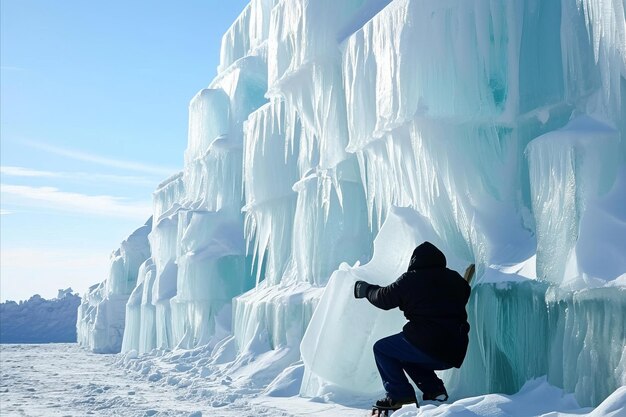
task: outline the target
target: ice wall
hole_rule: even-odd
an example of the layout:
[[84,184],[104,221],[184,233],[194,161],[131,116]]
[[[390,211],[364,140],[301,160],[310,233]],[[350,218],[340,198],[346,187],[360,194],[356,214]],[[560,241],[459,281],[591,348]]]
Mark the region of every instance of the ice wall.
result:
[[[340,48],[338,42],[361,25],[387,4],[390,0],[361,0],[336,2],[328,0],[314,1],[291,1],[283,0],[276,5],[272,12],[268,42],[268,95],[281,97],[297,111],[306,130],[312,132],[305,139],[315,141],[315,146],[320,152],[311,152],[310,156],[317,156],[319,160],[318,164],[321,169],[333,168],[348,157],[345,150],[348,138],[345,117],[345,96],[340,86],[342,77]],[[311,144],[305,148],[311,149]]]
[[292,241],[297,194],[293,191],[293,184],[299,179],[297,160],[299,142],[293,137],[301,135],[299,120],[289,118],[284,101],[274,101],[263,106],[251,114],[246,124],[243,173],[246,204],[243,209],[245,213],[245,235],[249,241],[247,245],[252,251],[257,267],[257,286],[260,282],[262,270],[268,286],[279,283],[286,269],[291,253],[291,244],[284,244]]
[[[392,3],[346,41],[343,62],[344,85],[348,102],[347,117],[350,134],[348,149],[359,157],[367,192],[370,217],[380,225],[391,205],[410,206],[429,218],[438,234],[445,237],[457,255],[487,263],[495,256],[492,249],[512,237],[500,236],[499,229],[508,228],[519,245],[529,238],[519,214],[528,204],[528,182],[523,150],[531,138],[565,124],[572,107],[564,100],[559,32],[553,29],[560,20],[560,8],[557,2],[447,2],[398,0]],[[507,226],[492,227],[494,216]],[[539,38],[544,46],[538,48]]]
[[[563,2],[562,13],[564,23],[561,27],[561,40],[566,68],[564,72],[570,101],[576,103],[579,110],[601,120],[608,120],[614,123],[621,132],[622,139],[626,133],[626,123],[624,123],[626,112],[623,102],[626,91],[626,42],[625,3],[619,0],[578,0]],[[626,147],[623,142],[622,152],[626,152]]]
[[234,334],[240,348],[247,346],[260,331],[269,335],[271,348],[288,347],[297,348],[324,286],[335,269],[343,262],[365,261],[370,258],[372,237],[368,224],[364,194],[356,158],[345,151],[348,135],[345,117],[345,97],[342,90],[339,40],[386,5],[389,1],[350,1],[333,4],[334,13],[327,13],[332,2],[281,1],[272,9],[267,44],[268,95],[272,102],[253,113],[248,120],[244,140],[244,177],[246,224],[245,232],[257,265],[258,276],[256,289],[234,300]]
[[189,139],[185,157],[184,181],[186,198],[177,214],[176,255],[176,295],[170,300],[171,314],[171,342],[168,346],[192,347],[209,343],[226,309],[230,313],[231,299],[251,288],[254,279],[247,260],[244,236],[243,200],[242,191],[243,125],[249,114],[265,103],[264,93],[266,89],[266,66],[261,56],[245,56],[234,62],[217,76],[208,89],[201,90],[191,101],[189,111]]
[[146,338],[141,335],[149,329],[151,330],[155,328],[148,323],[144,324],[144,317],[142,317],[142,301],[144,293],[144,287],[149,283],[153,283],[155,271],[154,265],[152,258],[148,258],[139,268],[137,282],[136,286],[129,297],[126,305],[126,309],[124,333],[122,342],[121,351],[126,352],[132,350],[136,350],[142,353],[146,350],[142,348]]
[[183,173],[179,172],[162,182],[153,193],[153,216],[152,229],[148,236],[151,256],[139,268],[137,283],[128,300],[126,307],[126,324],[121,351],[136,350],[140,353],[148,352],[156,347],[167,348],[173,345],[171,330],[171,312],[170,299],[176,295],[177,267],[176,262],[178,213],[186,197]]
[[466,362],[460,370],[444,371],[443,376],[455,397],[464,397],[486,392],[516,392],[528,379],[547,374],[549,382],[575,394],[578,402],[583,406],[594,406],[601,402],[616,389],[624,384],[625,375],[626,335],[624,320],[626,309],[626,293],[623,287],[613,287],[585,289],[577,292],[561,291],[543,282],[528,281],[520,283],[485,284],[474,287],[468,310],[472,333]]
[[[154,282],[151,290],[144,291],[142,301],[143,305],[153,304],[155,313],[154,324],[155,330],[150,332],[155,338],[138,350],[140,352],[147,351],[153,347],[166,348],[173,346],[174,342],[172,335],[171,310],[170,300],[176,295],[178,266],[176,263],[178,227],[178,213],[186,196],[186,190],[182,171],[161,184],[153,195],[154,215],[157,220],[153,225],[149,238],[154,266]],[[142,320],[142,326],[150,324]]]
[[240,49],[242,39],[237,30],[249,30],[263,37],[263,30],[256,21],[268,13],[266,2],[258,2],[246,10],[251,13],[252,19],[244,17],[231,30],[232,40],[226,34],[223,42],[235,48],[223,57],[224,68],[212,83],[193,97],[189,106],[189,131],[183,171],[160,184],[153,197],[155,222],[149,236],[151,251],[151,271],[137,287],[127,306],[129,317],[140,317],[138,326],[127,327],[127,341],[123,350],[136,349],[140,354],[156,348],[193,347],[209,343],[224,315],[224,311],[229,311],[232,298],[251,288],[253,279],[246,253],[241,209],[243,205],[242,187],[243,125],[249,114],[267,101],[263,95],[266,89],[266,66],[262,57],[247,55],[256,44],[245,44],[243,53]]
[[102,290],[104,283],[99,283],[89,287],[87,294],[83,296],[77,312],[77,341],[79,345],[89,348],[94,343],[90,342],[93,338],[93,326],[95,319],[96,305],[100,303],[103,299]]
[[[357,278],[385,285],[405,270],[412,247],[426,239],[437,243],[457,270],[476,262],[478,273],[468,311],[472,325],[470,350],[463,368],[443,375],[454,397],[497,391],[514,392],[530,377],[546,374],[552,382],[576,393],[579,403],[594,405],[626,380],[623,323],[626,238],[625,222],[626,48],[624,5],[620,0],[518,0],[509,2],[433,0],[253,0],[223,37],[218,74],[189,104],[189,130],[183,170],[162,183],[154,193],[154,224],[149,234],[150,254],[114,263],[111,279],[93,289],[80,311],[79,336],[87,346],[102,338],[103,330],[94,331],[96,312],[123,311],[111,306],[111,293],[128,295],[123,349],[145,352],[158,348],[226,347],[235,342],[239,350],[238,365],[249,363],[260,350],[284,351],[283,359],[301,355],[306,367],[301,394],[318,395],[337,390],[371,394],[380,389],[370,349],[376,339],[402,328],[403,317],[352,299],[351,287]],[[122,280],[127,263],[135,268],[148,257],[135,284]]]
[[218,72],[224,71],[232,64],[239,59],[252,54],[259,54],[268,37],[270,22],[271,10],[278,0],[252,0],[223,36],[220,51],[220,63],[218,67]]
[[101,283],[90,288],[88,294],[83,299],[78,311],[77,323],[78,343],[97,353],[116,353],[121,350],[125,326],[126,304],[137,283],[138,274],[140,265],[150,256],[150,249],[147,236],[152,226],[152,218],[147,223],[135,231],[125,240],[121,244],[120,248],[111,254],[109,277]]
[[[537,246],[537,273],[539,277],[556,283],[562,283],[574,288],[588,287],[590,283],[577,282],[585,279],[585,268],[578,260],[577,244],[579,240],[581,222],[584,218],[588,205],[611,189],[615,180],[620,159],[620,144],[618,131],[613,128],[588,117],[578,117],[563,128],[538,137],[529,144],[527,152],[530,169],[531,194],[533,199],[533,211],[536,222]],[[589,237],[589,241],[579,242],[588,246],[601,245],[604,239],[609,239],[616,231],[603,236]],[[609,264],[624,265],[625,255],[617,253]],[[618,270],[611,276],[596,273],[595,277],[610,281],[619,275]],[[615,218],[625,218],[624,213],[615,212]],[[602,222],[603,215],[598,217],[595,222]],[[587,251],[583,251],[582,256],[586,256]],[[554,262],[555,258],[562,261]]]
[[179,238],[177,294],[172,300],[173,337],[181,347],[192,347],[206,344],[214,333],[214,319],[223,307],[229,305],[232,298],[248,289],[252,285],[245,278],[248,274],[244,271],[245,259],[245,251],[240,216],[230,217],[220,212],[196,211],[182,211],[179,216]]
[[[506,282],[475,285],[467,310],[471,328],[469,350],[464,364],[460,370],[445,371],[442,375],[452,398],[462,398],[492,392],[515,393],[531,378],[547,375],[550,382],[576,394],[578,401],[584,405],[598,404],[623,383],[626,372],[624,360],[626,336],[626,293],[623,287],[591,288],[576,292],[559,289],[545,282],[522,279],[519,275],[511,274]],[[306,396],[317,396],[339,389],[358,395],[380,395],[381,382],[373,360],[372,348],[376,340],[400,331],[405,320],[400,311],[396,310],[373,315],[374,309],[368,302],[344,296],[350,293],[356,280],[363,280],[380,285],[387,285],[406,270],[413,246],[427,239],[449,253],[444,242],[439,239],[426,218],[407,208],[392,208],[376,239],[373,260],[365,265],[351,267],[345,263],[333,274],[302,341],[301,352],[306,368],[301,393]],[[465,265],[461,259],[448,258],[450,268],[462,271]],[[397,251],[396,247],[410,248],[406,251]]]
[[[365,188],[369,217],[376,231],[384,221],[388,228],[397,223],[395,207],[410,207],[427,222],[449,256],[478,264],[478,282],[524,281],[517,273],[537,258],[536,276],[572,291],[623,282],[624,210],[615,211],[615,201],[623,201],[624,187],[603,197],[614,184],[618,165],[623,164],[623,108],[623,6],[610,2],[454,2],[395,0],[343,43],[343,79],[349,140],[346,150],[357,155]],[[546,373],[564,387],[566,375],[575,377],[566,388],[575,391],[581,403],[596,404],[623,382],[625,373],[621,361],[624,343],[623,325],[602,311],[620,314],[626,302],[623,291],[617,291],[614,299],[604,299],[601,291],[587,293],[599,303],[582,314],[550,322],[555,310],[565,305],[570,313],[574,308],[576,293],[562,292],[557,299],[546,296],[547,286],[533,294],[522,290],[522,284],[511,284],[510,290],[496,295],[481,285],[475,290],[483,295],[480,305],[494,303],[490,311],[473,318],[472,344],[483,350],[471,354],[460,372],[446,375],[450,392],[461,395],[498,391],[515,392],[528,378]],[[380,386],[369,348],[376,339],[399,330],[404,320],[343,298],[357,278],[388,284],[402,272],[390,265],[381,273],[375,249],[373,261],[361,267],[342,266],[332,277],[300,345],[306,368],[301,394],[317,396],[336,388],[372,395]],[[598,375],[571,372],[573,361],[560,366],[553,363],[559,346],[586,364],[597,353],[610,364]],[[580,343],[581,332],[550,337],[572,319],[583,327],[619,328],[598,334],[604,343]],[[511,316],[517,327],[515,334],[488,319]],[[599,267],[597,246],[613,255],[608,268]],[[350,328],[354,311],[360,322],[370,323],[364,330]],[[533,307],[538,322],[527,323],[526,303]],[[385,225],[377,237],[376,248],[397,242],[385,242]],[[612,225],[616,228],[604,237],[594,231],[598,222],[606,232]],[[591,218],[585,212],[591,204],[595,214],[606,213],[610,215]],[[472,383],[486,373],[490,378],[484,386]],[[498,297],[512,298],[511,304],[498,304]],[[468,309],[479,309],[475,297]],[[471,386],[479,391],[469,393],[462,390]],[[347,317],[345,324],[336,322],[337,317]],[[503,268],[518,265],[503,275]],[[540,344],[531,338],[539,333]]]

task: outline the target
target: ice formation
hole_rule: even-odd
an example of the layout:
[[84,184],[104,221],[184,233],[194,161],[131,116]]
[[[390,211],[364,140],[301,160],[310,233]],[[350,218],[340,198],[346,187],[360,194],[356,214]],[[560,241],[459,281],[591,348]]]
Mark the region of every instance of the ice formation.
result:
[[114,353],[120,351],[124,335],[125,323],[125,306],[136,285],[140,265],[150,256],[150,247],[148,241],[148,234],[151,228],[151,218],[146,224],[136,230],[125,240],[121,243],[120,248],[110,254],[110,273],[106,280],[89,288],[89,292],[84,296],[78,309],[77,326],[78,343],[97,353]]
[[11,343],[71,343],[76,342],[76,330],[77,310],[82,299],[69,288],[64,290],[59,289],[57,298],[47,300],[36,294],[28,300],[16,302],[9,300],[0,304],[0,343],[4,344]]
[[149,231],[149,252],[119,253],[107,282],[92,289],[79,312],[79,341],[97,351],[146,351],[207,346],[221,362],[233,344],[237,347],[236,371],[262,351],[285,352],[277,363],[303,358],[302,395],[316,396],[336,390],[374,396],[381,389],[370,350],[375,339],[399,331],[404,321],[399,313],[384,312],[351,298],[356,278],[379,284],[391,283],[405,269],[413,247],[425,239],[436,243],[459,272],[474,261],[478,272],[468,310],[472,327],[469,353],[463,368],[442,374],[453,397],[499,392],[514,393],[532,378],[547,374],[548,381],[574,394],[581,405],[596,405],[626,382],[626,106],[626,31],[624,3],[620,0],[519,0],[506,2],[418,0],[253,0],[223,37],[217,77],[190,101],[188,143],[183,171],[164,181],[154,193],[153,221]]

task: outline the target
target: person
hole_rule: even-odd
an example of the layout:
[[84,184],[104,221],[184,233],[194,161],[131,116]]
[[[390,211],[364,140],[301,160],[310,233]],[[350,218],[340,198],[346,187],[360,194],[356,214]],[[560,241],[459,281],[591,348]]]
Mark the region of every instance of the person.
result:
[[[387,410],[397,410],[405,404],[417,403],[415,392],[405,374],[411,378],[422,392],[424,401],[430,400],[447,401],[448,395],[442,380],[437,377],[434,371],[461,367],[467,350],[469,327],[465,308],[470,296],[470,284],[460,274],[447,268],[445,255],[430,242],[424,242],[414,249],[407,272],[385,288],[362,281],[356,281],[353,294],[357,299],[365,298],[376,307],[387,310],[399,307],[409,321],[400,333],[378,340],[373,347],[375,361],[386,392],[386,397],[378,401],[375,407]],[[473,264],[468,270],[473,274]]]

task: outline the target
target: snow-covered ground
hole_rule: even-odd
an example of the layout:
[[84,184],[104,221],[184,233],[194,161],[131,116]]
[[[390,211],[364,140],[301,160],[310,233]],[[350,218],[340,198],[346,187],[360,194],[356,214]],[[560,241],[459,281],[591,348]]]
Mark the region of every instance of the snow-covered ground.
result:
[[5,416],[141,416],[159,415],[168,416],[186,416],[201,409],[197,404],[177,401],[178,392],[145,382],[139,383],[127,377],[125,371],[114,366],[115,356],[94,354],[80,348],[75,344],[50,344],[46,345],[1,345],[1,360],[0,415]]
[[[47,345],[1,345],[0,415],[5,416],[204,416],[242,417],[271,416],[295,417],[314,416],[362,417],[368,415],[366,399],[353,399],[344,402],[339,395],[330,403],[327,398],[278,397],[266,395],[262,390],[230,378],[220,378],[220,366],[207,364],[207,354],[201,349],[171,352],[160,355],[145,355],[136,359],[119,355],[97,355],[80,348],[74,344],[51,344]],[[438,406],[424,405],[418,410],[413,406],[408,406],[394,413],[393,417],[439,416],[471,417],[478,416],[509,416],[524,417],[539,416],[562,417],[581,416],[598,417],[602,416],[615,417],[626,416],[626,387],[621,387],[594,410],[580,408],[573,397],[550,385],[541,378],[526,384],[520,392],[514,395],[493,394],[459,400],[454,403]],[[285,374],[285,382],[283,394],[288,394],[288,378]]]
[[1,374],[0,391],[0,413],[1,417],[24,416],[119,416],[219,416],[228,417],[324,415],[328,411],[347,417],[364,415],[363,410],[350,409],[334,404],[313,403],[307,400],[294,399],[273,401],[269,399],[255,398],[255,390],[242,388],[229,390],[227,386],[209,379],[198,378],[188,387],[173,387],[171,383],[184,367],[166,370],[167,363],[155,361],[154,370],[159,362],[164,378],[151,382],[152,377],[120,367],[120,356],[94,354],[73,344],[48,344],[44,345],[0,345]]

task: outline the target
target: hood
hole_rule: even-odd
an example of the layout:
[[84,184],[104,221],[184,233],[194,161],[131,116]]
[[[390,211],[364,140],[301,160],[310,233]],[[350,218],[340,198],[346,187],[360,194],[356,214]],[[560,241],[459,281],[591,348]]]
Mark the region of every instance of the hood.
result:
[[446,259],[444,254],[435,246],[429,242],[424,242],[415,248],[412,255],[408,269],[408,271],[411,271],[419,269],[437,267],[446,268]]

